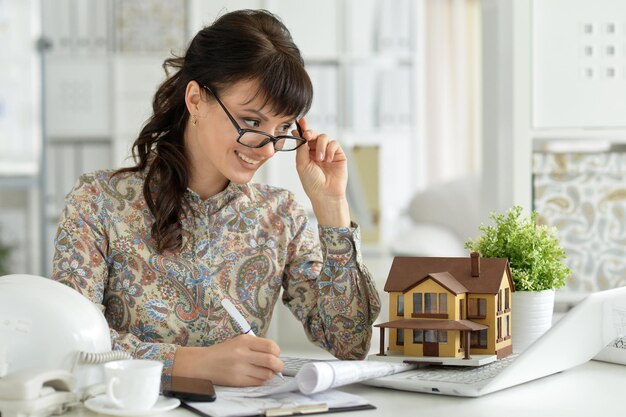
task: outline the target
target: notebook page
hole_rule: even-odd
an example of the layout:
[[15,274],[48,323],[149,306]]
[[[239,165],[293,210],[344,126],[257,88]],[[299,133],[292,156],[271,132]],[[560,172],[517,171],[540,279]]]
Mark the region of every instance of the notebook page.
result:
[[240,395],[248,389],[239,389],[216,387],[217,398],[215,402],[189,402],[188,405],[206,414],[216,417],[238,417],[262,414],[267,408],[290,408],[300,405],[326,404],[330,408],[345,408],[370,404],[365,398],[352,394],[334,390],[329,390],[325,392],[308,396],[297,392],[291,392],[272,395],[271,397],[253,398]]
[[626,337],[620,337],[612,342],[593,358],[593,359],[606,362],[619,364],[626,365]]

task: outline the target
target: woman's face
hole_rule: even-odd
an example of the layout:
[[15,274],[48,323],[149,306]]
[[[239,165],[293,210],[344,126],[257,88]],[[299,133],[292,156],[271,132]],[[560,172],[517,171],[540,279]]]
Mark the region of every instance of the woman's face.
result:
[[[249,148],[237,142],[238,132],[224,110],[215,99],[211,97],[201,85],[196,84],[202,93],[200,101],[193,103],[194,99],[190,95],[190,86],[187,91],[189,109],[189,101],[193,104],[190,109],[191,116],[185,134],[185,143],[189,158],[192,162],[192,184],[203,187],[219,183],[224,188],[230,181],[240,184],[249,182],[257,170],[275,154],[273,143],[269,143],[260,148]],[[275,136],[282,135],[289,135],[295,124],[295,116],[276,115],[268,105],[263,107],[264,101],[262,96],[253,97],[258,90],[256,81],[240,81],[216,94],[230,113],[241,129],[256,129]],[[196,117],[196,127],[192,123],[194,114]]]

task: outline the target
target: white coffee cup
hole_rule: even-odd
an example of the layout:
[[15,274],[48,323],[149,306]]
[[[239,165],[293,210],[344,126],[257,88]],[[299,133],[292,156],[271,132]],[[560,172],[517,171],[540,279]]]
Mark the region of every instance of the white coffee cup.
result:
[[106,386],[106,393],[109,400],[115,407],[126,410],[133,411],[139,411],[148,410],[154,406],[158,399],[159,395],[162,369],[163,365],[161,362],[152,360],[134,360],[122,360],[109,362],[104,365]]

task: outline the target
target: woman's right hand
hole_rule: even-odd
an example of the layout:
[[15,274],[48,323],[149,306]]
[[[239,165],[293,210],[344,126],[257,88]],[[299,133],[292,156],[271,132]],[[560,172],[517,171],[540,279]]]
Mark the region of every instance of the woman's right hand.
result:
[[279,359],[280,349],[274,341],[249,335],[240,335],[234,338],[218,344],[207,347],[181,347],[177,349],[172,373],[176,376],[182,376],[209,379],[216,385],[240,387],[261,385],[274,377],[277,372],[281,372],[284,366],[283,362]]

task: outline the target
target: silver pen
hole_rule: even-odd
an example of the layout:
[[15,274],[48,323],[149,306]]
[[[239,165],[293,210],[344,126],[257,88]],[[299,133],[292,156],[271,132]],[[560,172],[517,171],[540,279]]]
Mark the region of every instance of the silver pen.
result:
[[[229,299],[225,298],[221,300],[221,304],[244,334],[246,334],[257,337],[256,336],[252,329],[250,325],[243,316]],[[285,379],[281,372],[276,373],[281,379]]]

